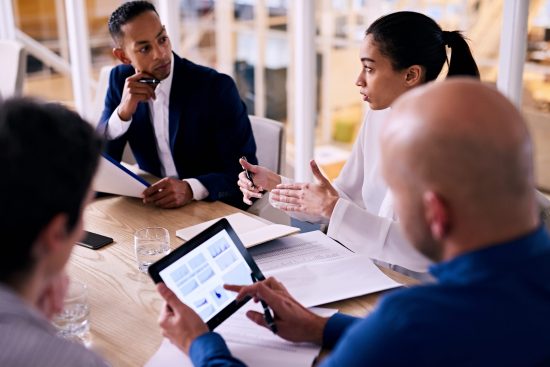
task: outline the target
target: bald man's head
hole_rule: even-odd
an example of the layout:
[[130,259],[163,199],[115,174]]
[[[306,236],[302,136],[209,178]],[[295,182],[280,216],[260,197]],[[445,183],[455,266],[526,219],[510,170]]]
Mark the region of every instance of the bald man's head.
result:
[[[525,229],[536,224],[531,141],[524,122],[520,114],[510,102],[494,89],[476,81],[463,79],[455,79],[439,83],[435,83],[413,90],[396,101],[382,133],[382,151],[384,174],[394,194],[398,213],[409,238],[425,254],[435,260],[447,258],[451,255],[506,239],[515,234],[522,234]],[[453,246],[443,246],[444,242]]]

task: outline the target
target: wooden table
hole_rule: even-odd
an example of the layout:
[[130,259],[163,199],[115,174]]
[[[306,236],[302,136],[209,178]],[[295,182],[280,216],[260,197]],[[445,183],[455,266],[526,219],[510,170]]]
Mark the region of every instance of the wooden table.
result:
[[[195,202],[180,209],[166,210],[143,204],[139,199],[120,197],[108,197],[95,200],[86,210],[84,227],[88,230],[113,237],[114,243],[96,251],[81,247],[75,246],[68,268],[69,275],[88,284],[91,315],[92,348],[100,354],[114,366],[141,366],[154,354],[163,339],[156,321],[162,305],[162,301],[149,277],[138,271],[133,244],[133,234],[138,228],[157,226],[167,228],[170,234],[172,250],[183,242],[175,234],[175,230],[240,211],[220,202],[211,203]],[[356,316],[362,316],[370,312],[376,304],[379,294],[372,294],[326,305]],[[410,282],[408,278],[400,277],[390,270],[385,271],[398,281]]]

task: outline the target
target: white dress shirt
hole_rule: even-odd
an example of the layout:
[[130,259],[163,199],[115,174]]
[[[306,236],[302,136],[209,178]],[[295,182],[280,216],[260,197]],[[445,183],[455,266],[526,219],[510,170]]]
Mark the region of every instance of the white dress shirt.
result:
[[[161,172],[164,177],[169,177],[178,178],[178,173],[174,161],[170,146],[169,123],[169,103],[171,88],[173,77],[174,59],[172,54],[171,70],[169,76],[161,81],[155,90],[156,98],[148,101],[151,120],[154,128],[157,145],[157,151],[161,164]],[[118,107],[110,117],[107,125],[106,138],[111,140],[119,137],[127,131],[132,121],[123,121],[118,114]],[[194,178],[184,179],[190,186],[195,200],[201,200],[207,197],[209,193],[205,186],[198,180]]]
[[[378,111],[368,110],[357,139],[353,147],[351,155],[333,185],[338,192],[340,197],[328,222],[328,235],[337,240],[355,252],[365,253],[374,259],[401,266],[414,271],[421,272],[426,272],[430,261],[417,251],[404,237],[394,212],[392,196],[381,175],[380,167],[381,163],[379,137],[380,129],[391,109]],[[327,222],[326,218],[305,215],[301,214],[297,215],[291,212],[290,215],[298,219],[313,222]],[[285,177],[283,183],[290,182]]]

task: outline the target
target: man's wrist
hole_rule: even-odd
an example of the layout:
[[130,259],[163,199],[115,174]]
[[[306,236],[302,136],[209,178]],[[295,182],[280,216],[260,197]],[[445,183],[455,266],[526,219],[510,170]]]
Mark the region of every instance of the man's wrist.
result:
[[118,106],[116,112],[121,121],[126,122],[130,122],[133,114],[128,114],[123,111],[122,112],[121,106]]
[[311,342],[312,342],[318,345],[322,345],[323,341],[324,331],[329,318],[323,317],[316,315],[313,316],[316,318],[314,322],[312,322],[312,327],[311,334],[313,338],[312,338]]
[[192,199],[197,200],[197,201],[202,200],[208,197],[209,193],[208,190],[198,179],[194,178],[190,178],[181,180],[185,182],[189,185],[191,192]]
[[202,336],[208,333],[210,331],[208,330],[199,330],[201,331],[196,330],[195,332],[190,334],[186,337],[184,339],[182,344],[184,353],[188,355],[189,355],[189,351],[193,342]]
[[186,190],[185,191],[187,194],[185,198],[185,201],[188,202],[192,201],[194,198],[194,194],[191,186],[188,181],[184,180],[183,180],[179,182],[181,182],[186,186]]

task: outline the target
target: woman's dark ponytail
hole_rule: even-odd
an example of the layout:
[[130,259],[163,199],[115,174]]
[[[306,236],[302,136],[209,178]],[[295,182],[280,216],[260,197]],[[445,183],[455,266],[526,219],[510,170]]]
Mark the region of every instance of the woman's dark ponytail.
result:
[[[366,31],[366,36],[371,35],[381,53],[390,59],[395,70],[402,70],[413,65],[420,65],[425,69],[424,82],[428,82],[436,79],[440,73],[445,62],[449,61],[449,71],[447,76],[465,75],[479,78],[479,71],[464,37],[457,31],[452,32],[442,31],[441,27],[431,18],[420,13],[407,11],[403,11],[386,15],[373,22]],[[451,60],[447,61],[446,45],[451,48]]]
[[447,77],[450,77],[460,75],[467,75],[475,77],[479,79],[480,77],[479,71],[466,40],[460,31],[442,31],[442,38],[444,42],[451,50],[451,56],[449,59],[449,67]]

